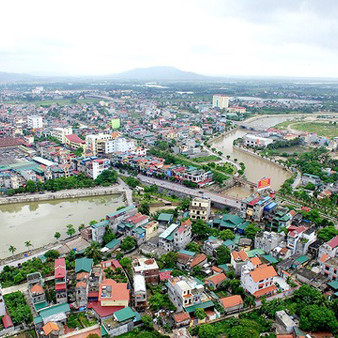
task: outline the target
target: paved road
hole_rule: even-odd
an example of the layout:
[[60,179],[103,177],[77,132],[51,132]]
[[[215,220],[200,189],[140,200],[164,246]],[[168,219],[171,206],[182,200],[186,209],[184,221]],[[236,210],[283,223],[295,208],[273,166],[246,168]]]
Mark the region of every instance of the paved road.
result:
[[155,184],[161,188],[167,189],[173,191],[185,194],[186,195],[193,196],[197,197],[201,195],[200,191],[202,191],[204,197],[208,197],[213,202],[219,204],[236,208],[240,208],[240,200],[233,198],[226,197],[221,194],[212,193],[208,191],[203,189],[197,190],[185,187],[185,186],[167,181],[154,178],[147,176],[142,175],[138,174],[138,179],[142,182],[150,184]]
[[294,189],[298,187],[300,185],[301,181],[301,176],[302,178],[300,171],[297,171],[297,175],[295,179],[293,185],[292,183],[292,188]]
[[[10,287],[4,288],[2,290],[3,295],[4,295],[18,291],[24,292],[27,291],[28,287],[28,284],[26,283],[22,283],[24,284],[15,285]],[[51,276],[44,278],[45,283],[47,281],[54,280],[55,278],[54,276]]]

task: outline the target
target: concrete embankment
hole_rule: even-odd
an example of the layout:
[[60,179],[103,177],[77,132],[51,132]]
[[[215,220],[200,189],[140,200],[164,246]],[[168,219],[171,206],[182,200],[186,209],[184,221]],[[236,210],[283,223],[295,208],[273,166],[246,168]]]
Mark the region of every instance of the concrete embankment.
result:
[[126,199],[126,190],[122,188],[119,184],[115,186],[105,187],[99,187],[84,189],[78,189],[66,190],[58,191],[54,193],[48,192],[41,194],[29,194],[19,195],[8,197],[0,197],[0,205],[19,203],[32,202],[36,202],[53,200],[64,199],[70,199],[82,197],[100,196],[107,195],[123,194]]

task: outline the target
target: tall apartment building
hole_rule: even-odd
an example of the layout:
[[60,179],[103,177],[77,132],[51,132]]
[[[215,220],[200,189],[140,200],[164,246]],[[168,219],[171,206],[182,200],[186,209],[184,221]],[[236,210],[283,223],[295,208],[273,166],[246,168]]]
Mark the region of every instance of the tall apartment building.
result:
[[196,220],[200,219],[206,221],[208,221],[208,219],[210,215],[210,206],[211,204],[209,199],[203,198],[195,197],[190,204],[189,209],[189,215],[192,220]]
[[105,142],[105,153],[107,154],[121,152],[131,152],[135,150],[135,145],[133,140],[128,140],[124,138],[116,138],[118,139],[107,140],[109,141]]
[[87,135],[86,138],[86,149],[87,149],[91,150],[94,156],[97,156],[105,154],[106,146],[106,142],[111,140],[113,139],[112,135],[100,133],[96,135]]
[[27,123],[29,128],[38,129],[43,127],[43,118],[41,116],[35,115],[29,115],[31,116],[27,116]]
[[229,97],[225,95],[221,95],[217,94],[219,95],[213,95],[213,99],[212,106],[214,108],[227,109],[229,105]]
[[58,304],[61,303],[66,303],[67,301],[67,296],[66,275],[66,265],[65,258],[57,258],[59,259],[55,259],[55,285],[56,301]]

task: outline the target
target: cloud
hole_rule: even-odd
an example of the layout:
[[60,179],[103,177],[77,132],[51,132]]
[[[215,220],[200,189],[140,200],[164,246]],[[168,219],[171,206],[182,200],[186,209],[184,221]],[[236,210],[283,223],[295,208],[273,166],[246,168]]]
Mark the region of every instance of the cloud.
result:
[[5,14],[0,22],[0,28],[3,33],[0,42],[0,70],[15,72],[57,72],[77,75],[114,73],[137,67],[160,65],[175,66],[185,70],[214,75],[277,75],[300,76],[338,76],[338,65],[336,61],[338,54],[338,3],[334,0],[202,0],[168,1],[142,0],[128,0],[120,1],[100,0],[96,2],[81,0],[51,2],[39,0],[25,1],[14,0],[2,4]]

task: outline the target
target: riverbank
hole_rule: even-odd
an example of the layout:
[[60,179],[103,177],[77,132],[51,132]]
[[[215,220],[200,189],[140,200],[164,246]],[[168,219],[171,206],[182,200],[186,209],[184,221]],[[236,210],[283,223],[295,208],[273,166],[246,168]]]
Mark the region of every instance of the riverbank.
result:
[[8,197],[0,197],[0,205],[19,203],[36,202],[56,200],[65,199],[72,199],[82,197],[102,196],[109,195],[124,195],[124,199],[126,199],[126,190],[119,184],[115,184],[117,185],[106,187],[99,187],[79,189],[63,190],[52,193],[53,192],[46,192],[42,194],[38,193],[34,194],[29,194],[19,195]]

